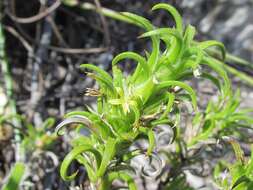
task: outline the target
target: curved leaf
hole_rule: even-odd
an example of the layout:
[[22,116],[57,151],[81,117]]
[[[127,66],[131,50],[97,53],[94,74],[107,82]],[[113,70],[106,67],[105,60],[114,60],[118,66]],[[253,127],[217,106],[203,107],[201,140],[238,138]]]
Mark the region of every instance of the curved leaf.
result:
[[204,50],[210,47],[215,46],[219,48],[221,50],[223,62],[225,60],[226,56],[226,50],[224,44],[220,42],[213,40],[208,40],[210,41],[206,41],[198,43],[198,47]]
[[149,31],[145,33],[140,36],[139,37],[139,38],[143,38],[148,37],[160,35],[163,36],[161,35],[169,36],[167,35],[172,36],[174,37],[180,41],[182,41],[182,37],[178,31],[174,29],[168,28],[159,28],[157,29],[156,29]]
[[57,134],[58,135],[62,135],[63,133],[61,131],[62,128],[67,125],[75,123],[79,123],[85,125],[85,126],[96,134],[98,134],[97,128],[96,130],[92,125],[91,121],[86,117],[81,115],[75,115],[67,118],[57,125],[55,130]]
[[101,160],[101,156],[99,152],[91,146],[89,145],[81,145],[83,146],[74,147],[72,151],[68,153],[66,157],[64,159],[61,165],[60,172],[61,177],[66,181],[74,179],[77,174],[78,174],[78,170],[70,175],[66,174],[68,173],[68,169],[71,163],[76,159],[77,159],[78,155],[83,154],[81,153],[89,152],[93,153],[96,159],[98,167],[99,165],[100,167]]
[[47,119],[43,122],[41,129],[42,127],[43,130],[44,131],[52,127],[55,123],[55,119],[53,118],[49,118]]
[[[126,12],[122,13],[122,14],[130,19],[132,19],[134,23],[135,24],[141,27],[147,31],[150,31],[154,29],[154,26],[146,19],[138,15]],[[152,44],[152,52],[150,56],[149,55],[148,63],[150,66],[151,64],[153,68],[155,68],[158,60],[159,50],[159,42],[160,44],[159,38],[155,36],[151,36]]]
[[105,146],[105,149],[103,154],[103,158],[100,166],[98,170],[97,175],[99,177],[103,176],[110,161],[111,161],[115,154],[117,142],[118,141],[112,138],[109,138]]
[[226,96],[230,96],[231,94],[231,84],[228,76],[226,72],[223,67],[219,61],[213,58],[209,57],[205,57],[203,58],[203,62],[201,62],[201,64],[205,64],[207,65],[212,69],[219,74],[219,75],[224,81],[224,86],[222,86],[222,90],[224,95]]
[[166,108],[164,112],[161,116],[160,118],[162,119],[167,117],[173,106],[175,98],[175,94],[171,93],[166,94],[168,95],[168,102]]
[[152,10],[163,9],[167,10],[173,17],[175,21],[177,30],[181,33],[183,33],[183,25],[182,18],[178,11],[172,6],[168,4],[164,3],[159,3],[152,7]]
[[153,130],[151,129],[153,128],[139,127],[139,131],[148,138],[149,144],[147,151],[147,154],[148,156],[152,153],[155,146],[155,134]]
[[159,90],[163,90],[162,89],[174,86],[178,86],[184,89],[188,92],[191,97],[193,106],[196,111],[197,107],[197,97],[195,91],[188,85],[182,82],[178,81],[164,81],[166,82],[162,82],[157,85],[157,89]]
[[129,52],[124,52],[119,54],[112,60],[112,64],[113,66],[119,62],[120,61],[124,59],[132,59],[138,62],[141,66],[145,72],[145,74],[149,74],[149,68],[146,62],[145,58],[144,58],[138,54],[134,52],[131,52],[127,51]]
[[129,107],[133,110],[135,117],[135,119],[133,125],[135,127],[137,127],[140,117],[140,111],[136,102],[135,101],[131,101],[133,102],[130,102],[131,107]]
[[184,37],[184,41],[186,45],[186,47],[190,47],[191,43],[193,40],[196,32],[196,28],[194,26],[190,25],[188,25],[185,32]]
[[137,186],[135,184],[134,180],[131,176],[126,173],[121,171],[122,172],[112,172],[108,174],[108,179],[109,177],[108,182],[109,180],[110,184],[115,180],[118,179],[122,180],[127,183],[129,190],[137,190]]
[[87,76],[96,80],[102,89],[106,92],[108,90],[110,90],[111,93],[114,93],[114,89],[113,84],[111,81],[109,81],[105,78],[103,76],[97,75],[96,74],[87,72]]
[[97,73],[102,77],[104,78],[111,83],[112,83],[112,78],[107,72],[100,68],[94,65],[90,64],[81,64],[80,66],[81,68],[85,68],[93,71]]

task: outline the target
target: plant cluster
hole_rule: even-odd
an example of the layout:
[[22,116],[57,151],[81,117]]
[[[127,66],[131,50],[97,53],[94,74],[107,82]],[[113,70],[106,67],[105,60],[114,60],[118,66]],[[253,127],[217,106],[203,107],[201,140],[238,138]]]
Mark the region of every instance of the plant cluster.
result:
[[[50,128],[54,125],[55,121],[53,118],[49,118],[45,121],[44,121],[40,127],[36,128],[31,124],[27,122],[25,118],[19,115],[10,115],[6,116],[2,115],[1,117],[0,115],[0,126],[3,131],[9,124],[13,129],[18,129],[20,132],[22,136],[22,141],[21,146],[22,144],[22,149],[26,151],[28,153],[35,150],[35,149],[39,150],[45,150],[50,148],[54,144],[56,139],[58,138],[56,134],[51,132],[50,133]],[[24,127],[20,128],[19,128],[12,123],[13,118],[17,119]]]
[[[24,181],[33,175],[34,169],[33,165],[35,162],[38,164],[45,158],[52,161],[51,166],[49,163],[43,166],[45,171],[48,172],[54,170],[58,165],[58,159],[52,151],[52,149],[56,142],[58,136],[49,129],[54,125],[55,121],[53,118],[49,118],[45,121],[44,121],[40,127],[36,127],[26,121],[26,119],[20,115],[0,115],[0,142],[5,141],[9,141],[14,134],[14,130],[18,130],[21,137],[20,142],[19,161],[18,159],[12,168],[9,176],[5,180],[3,184],[3,190],[10,190],[17,189],[21,187],[21,182]],[[14,124],[18,123],[13,121],[17,121],[22,127],[20,128]]]
[[[236,190],[249,190],[253,188],[253,172],[252,174],[253,168],[253,148],[251,148],[251,155],[249,159],[245,157],[243,150],[241,148],[239,143],[234,139],[230,137],[225,136],[224,139],[229,142],[232,146],[235,153],[236,159],[234,163],[227,163],[222,160],[216,166],[214,170],[214,178],[221,189],[227,190],[231,189]],[[224,177],[224,171],[226,171],[225,175]],[[223,178],[222,176],[223,173]]]
[[[85,111],[74,111],[67,114],[66,119],[59,124],[56,130],[58,134],[62,134],[63,127],[70,124],[77,124],[76,136],[72,141],[73,148],[64,159],[61,165],[60,172],[63,180],[72,180],[77,176],[78,170],[70,175],[68,171],[72,162],[76,161],[85,167],[91,184],[99,190],[110,189],[114,180],[118,179],[126,183],[129,189],[133,190],[137,189],[131,174],[135,170],[131,165],[131,160],[136,156],[143,154],[150,159],[150,163],[156,158],[162,166],[162,161],[155,157],[164,151],[157,146],[157,130],[161,125],[165,126],[173,132],[165,138],[170,138],[172,144],[176,146],[174,153],[167,151],[168,158],[166,162],[171,164],[181,171],[173,177],[168,177],[165,185],[169,190],[171,184],[180,184],[186,178],[179,176],[184,172],[175,166],[179,163],[183,163],[190,151],[198,149],[211,139],[215,141],[225,135],[234,135],[237,129],[249,127],[253,122],[249,114],[250,109],[245,109],[238,111],[239,103],[239,91],[235,97],[232,92],[230,81],[222,63],[225,59],[225,49],[222,43],[215,41],[198,42],[194,40],[196,29],[190,25],[184,27],[181,16],[175,8],[167,4],[160,3],[154,6],[152,10],[164,9],[172,16],[175,22],[175,28],[158,28],[152,25],[147,19],[132,13],[118,13],[115,18],[142,27],[146,32],[138,38],[149,38],[152,46],[151,50],[145,50],[144,55],[134,52],[122,52],[112,60],[112,75],[93,64],[83,64],[80,68],[88,70],[87,75],[95,80],[99,85],[99,89],[88,89],[86,95],[97,97],[97,105],[96,109],[89,108]],[[198,108],[198,97],[196,91],[187,83],[192,78],[203,78],[212,82],[219,91],[219,98],[215,101],[210,100],[205,111]],[[192,106],[188,114],[194,117],[192,124],[194,128],[195,134],[187,139],[184,136],[184,131],[180,125],[183,111],[181,106],[186,102],[190,102]],[[137,64],[132,73],[127,75],[121,70],[119,63],[127,59],[131,59]],[[139,148],[131,148],[139,139],[147,139],[149,144],[146,150]],[[206,49],[214,46],[220,48],[221,58],[211,56]],[[88,136],[81,135],[83,128],[90,130]],[[142,167],[143,173],[145,173],[145,167]]]
[[[233,92],[226,68],[228,68],[224,63],[226,59],[226,51],[223,44],[212,40],[200,42],[195,40],[196,30],[192,25],[184,26],[180,14],[172,5],[160,3],[153,6],[152,11],[161,10],[167,11],[172,17],[175,23],[175,27],[156,27],[147,19],[136,14],[125,12],[120,13],[107,9],[100,8],[96,11],[106,16],[135,25],[146,31],[138,39],[146,40],[150,46],[141,53],[128,51],[118,54],[112,61],[112,70],[108,72],[93,64],[82,64],[81,68],[86,74],[97,82],[99,88],[87,88],[86,95],[96,97],[96,108],[88,107],[84,110],[67,113],[64,120],[57,125],[56,132],[52,132],[52,128],[55,124],[55,119],[49,118],[39,126],[34,126],[25,118],[17,113],[15,102],[12,96],[13,86],[5,53],[4,34],[0,22],[0,57],[6,85],[6,93],[8,101],[1,104],[0,111],[0,142],[13,140],[18,155],[9,176],[5,178],[2,190],[12,190],[31,185],[23,185],[37,172],[34,163],[38,165],[49,158],[54,164],[47,163],[41,167],[47,173],[54,172],[58,165],[58,159],[53,150],[60,135],[65,135],[66,126],[70,126],[73,131],[68,135],[72,148],[62,161],[60,168],[60,174],[63,180],[70,181],[78,177],[79,170],[73,171],[72,166],[77,163],[85,168],[90,184],[91,189],[108,190],[120,185],[131,190],[137,190],[135,175],[141,175],[145,178],[153,178],[159,181],[157,189],[176,190],[192,190],[186,179],[186,170],[200,176],[210,176],[210,172],[218,189],[253,190],[253,150],[242,149],[238,141],[243,141],[252,145],[252,137],[248,133],[252,128],[253,121],[252,116],[253,109],[240,108],[240,91]],[[208,80],[217,90],[217,100],[210,99],[206,105],[199,101],[198,91],[191,86],[193,80]],[[133,64],[131,73],[125,73],[120,64],[129,60]],[[232,149],[234,152],[229,163],[219,159]],[[68,6],[75,6],[79,4],[76,0],[64,0],[61,2]],[[142,165],[137,167],[135,161],[138,157],[142,159]],[[87,9],[95,9],[88,3],[82,6]],[[205,164],[210,164],[207,169],[212,170],[207,174]],[[212,165],[208,162],[209,154],[212,159]],[[6,107],[11,110],[7,114]],[[115,185],[114,181],[121,182]]]

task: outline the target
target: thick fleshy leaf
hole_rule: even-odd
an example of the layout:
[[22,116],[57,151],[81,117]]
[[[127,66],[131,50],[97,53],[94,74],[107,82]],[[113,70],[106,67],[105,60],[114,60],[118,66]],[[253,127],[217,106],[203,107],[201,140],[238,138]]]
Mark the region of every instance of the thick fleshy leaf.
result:
[[[132,22],[139,26],[140,26],[147,31],[150,31],[154,29],[154,26],[146,19],[138,15],[136,15],[132,13],[124,12],[122,14],[130,19],[131,19],[134,21]],[[156,65],[158,60],[159,50],[159,44],[160,42],[158,37],[156,36],[151,36],[152,44],[152,52],[148,60],[148,64],[154,66],[152,67],[156,67]]]
[[[243,176],[239,177],[239,179],[237,179],[235,183],[233,185],[231,189],[234,190],[242,190],[248,187],[245,186],[247,185],[241,186],[239,185],[241,185],[242,183],[249,184],[250,184],[251,180],[247,177],[245,175],[241,175]],[[238,188],[238,185],[239,186],[241,187]],[[248,188],[247,190],[249,190]]]
[[140,111],[136,102],[134,101],[130,102],[130,104],[132,106],[130,106],[134,114],[135,119],[133,125],[135,127],[139,126],[138,125],[138,124],[140,117]]
[[152,129],[152,128],[141,127],[140,126],[139,131],[143,134],[148,138],[149,144],[147,151],[147,155],[150,156],[151,152],[152,153],[155,146],[155,134],[153,130]]
[[147,115],[153,114],[159,112],[161,112],[162,107],[164,103],[168,102],[168,98],[167,94],[153,94],[155,95],[151,97],[147,103],[146,102],[145,109],[143,111],[144,114],[149,114]]
[[19,189],[22,181],[23,176],[24,178],[25,170],[26,168],[24,163],[20,162],[17,162],[12,168],[12,169],[8,178],[7,181],[2,188],[2,190],[14,190]]
[[149,68],[145,59],[145,58],[134,52],[125,52],[118,54],[112,61],[112,65],[114,66],[116,64],[120,61],[126,59],[132,59],[136,61],[140,64],[141,68],[144,70],[144,74],[149,74]]
[[113,90],[115,90],[113,86],[113,83],[109,81],[105,78],[103,76],[97,75],[93,73],[88,73],[87,71],[87,76],[91,78],[92,78],[97,81],[100,86],[101,90],[102,88],[104,92],[102,93],[107,93],[105,92],[109,91],[113,94],[115,91]]
[[89,163],[90,161],[90,159],[88,159],[88,155],[85,155],[85,157],[82,155],[83,156],[79,155],[77,157],[76,155],[76,159],[80,164],[84,165],[85,168],[89,178],[91,181],[92,182],[96,182],[97,178],[96,173],[97,168],[93,168],[97,166],[94,166],[94,163]]
[[[188,50],[188,52],[190,55],[187,60],[185,66],[191,67],[193,69],[197,68],[202,60],[203,60],[204,55],[203,51],[199,50],[198,48],[192,47]],[[190,58],[193,56],[194,56],[194,58]]]
[[190,25],[188,25],[185,32],[184,37],[185,46],[187,47],[191,47],[190,46],[194,38],[196,32],[196,28],[194,26]]
[[198,47],[204,50],[210,47],[215,46],[219,48],[221,50],[223,62],[225,60],[226,56],[226,50],[224,44],[220,42],[212,40],[208,40],[210,41],[206,41],[198,43]]
[[90,153],[94,154],[95,157],[97,162],[97,165],[100,166],[101,160],[101,156],[99,152],[91,146],[89,145],[81,145],[83,146],[74,147],[72,151],[68,153],[66,157],[64,159],[61,165],[60,172],[62,178],[67,181],[70,180],[74,179],[78,173],[78,171],[76,171],[70,175],[68,175],[68,169],[70,165],[74,160],[78,158],[79,155],[86,152],[90,152]]
[[129,189],[130,190],[137,190],[137,187],[135,183],[133,178],[128,174],[125,172],[121,171],[119,172],[110,172],[106,178],[105,182],[104,180],[103,182],[101,186],[102,186],[101,189],[111,189],[111,185],[113,181],[118,179],[119,180],[123,180],[121,181],[126,182]]
[[149,129],[147,135],[148,135],[149,145],[147,152],[148,157],[150,154],[151,156],[151,152],[152,153],[155,146],[155,134],[153,130],[151,129]]
[[226,96],[230,96],[231,94],[231,83],[227,74],[223,67],[219,61],[213,58],[209,57],[204,57],[203,59],[203,63],[202,61],[201,64],[205,64],[209,66],[212,69],[219,74],[219,75],[224,81],[224,86],[221,87],[222,90],[224,95]]
[[157,28],[159,29],[155,29],[147,32],[141,35],[140,38],[142,38],[154,36],[159,36],[159,35],[161,36],[166,35],[164,36],[168,35],[166,36],[172,36],[179,40],[180,41],[182,41],[182,37],[178,31],[174,29],[168,28]]
[[[123,87],[125,79],[124,79],[122,71],[116,66],[114,66],[112,67],[113,77],[113,83],[116,90],[117,94],[122,95],[123,93]],[[114,97],[114,98],[118,98],[116,97],[118,96]]]
[[55,123],[55,119],[53,118],[48,118],[47,120],[43,122],[42,127],[41,127],[43,130],[44,131],[52,127]]
[[[158,28],[160,29],[155,29],[151,31],[145,33],[140,36],[140,38],[148,37],[152,37],[156,36],[160,38],[164,41],[167,47],[167,51],[166,53],[165,60],[158,65],[159,61],[156,65],[152,64],[152,71],[155,72],[159,67],[165,63],[167,63],[166,65],[170,64],[175,63],[177,59],[181,52],[183,43],[181,34],[175,29],[167,28]],[[168,42],[171,41],[171,43]]]
[[161,118],[166,118],[170,112],[173,106],[175,98],[175,94],[171,93],[166,94],[168,95],[168,102],[166,108],[164,112],[160,118],[163,119]]
[[107,167],[112,159],[115,155],[116,148],[117,144],[117,140],[112,138],[109,138],[105,145],[105,149],[104,149],[102,161],[100,166],[97,172],[97,176],[100,177],[102,177],[105,173]]
[[157,87],[158,91],[159,91],[165,88],[178,86],[187,91],[191,97],[193,106],[196,111],[197,107],[197,97],[195,92],[190,86],[185,83],[178,81],[164,81],[166,82],[162,82],[157,85]]
[[168,4],[164,3],[159,3],[152,7],[152,10],[163,9],[164,9],[170,13],[173,17],[175,21],[177,30],[181,33],[183,33],[183,25],[182,18],[179,13],[175,8],[175,7],[172,6]]
[[107,72],[100,68],[94,65],[90,64],[83,64],[79,66],[81,67],[79,68],[85,68],[93,71],[100,75],[102,77],[109,81],[111,84],[112,82],[112,78]]
[[94,128],[91,121],[86,117],[81,115],[74,115],[76,116],[69,117],[64,120],[60,123],[58,124],[55,130],[58,135],[62,135],[63,134],[61,130],[63,130],[61,129],[67,125],[77,123],[85,125],[86,127],[96,134],[98,134],[98,133],[97,129]]
[[[107,138],[114,135],[115,136],[117,136],[117,133],[109,123],[101,117],[101,115],[90,110],[90,112],[84,111],[74,111],[67,114],[66,115],[65,117],[68,118],[78,117],[78,118],[82,117],[86,118],[91,122],[89,126],[85,125],[95,134],[98,135],[99,131],[103,138],[107,137]],[[84,124],[86,123],[81,123],[80,121],[80,124]],[[58,131],[60,132],[59,128]]]
[[221,85],[219,79],[218,79],[209,73],[205,72],[204,71],[201,75],[201,77],[205,78],[209,80],[214,84],[215,84],[216,87],[220,90],[221,90]]
[[145,82],[135,85],[133,91],[132,89],[133,98],[135,101],[141,103],[143,105],[145,104],[152,95],[155,87],[155,82],[154,78],[150,77],[150,78],[145,81]]

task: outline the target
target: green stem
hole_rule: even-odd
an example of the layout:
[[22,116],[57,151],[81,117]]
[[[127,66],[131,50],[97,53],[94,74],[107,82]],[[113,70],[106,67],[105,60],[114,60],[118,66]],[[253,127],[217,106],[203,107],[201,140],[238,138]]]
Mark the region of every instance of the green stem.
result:
[[240,71],[239,71],[236,69],[226,64],[224,64],[225,69],[232,74],[236,76],[248,84],[248,85],[253,86],[253,77],[250,76]]
[[[244,66],[251,67],[249,68],[253,69],[253,64],[248,61],[241,58],[233,55],[229,53],[226,53],[226,61],[229,62],[237,64]],[[216,49],[208,49],[207,51],[211,54],[215,55],[219,55],[219,53],[220,51]]]
[[83,3],[79,5],[80,8],[86,10],[90,10],[95,11],[104,15],[105,16],[112,18],[116,20],[118,20],[129,23],[133,24],[137,24],[135,23],[130,19],[124,15],[120,13],[110,9],[104,8],[99,8],[99,9],[94,5],[90,3]]

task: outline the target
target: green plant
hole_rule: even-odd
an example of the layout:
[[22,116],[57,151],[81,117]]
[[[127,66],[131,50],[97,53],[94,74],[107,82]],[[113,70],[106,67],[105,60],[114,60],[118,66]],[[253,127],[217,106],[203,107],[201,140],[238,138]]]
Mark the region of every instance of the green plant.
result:
[[[133,150],[129,148],[139,139],[147,139],[149,144],[145,154],[152,159],[156,144],[156,136],[155,131],[158,125],[166,125],[174,131],[172,140],[176,147],[175,162],[180,163],[179,159],[184,149],[197,144],[200,140],[204,140],[214,136],[214,123],[219,123],[221,129],[242,119],[251,122],[250,117],[244,117],[244,111],[238,114],[232,114],[238,106],[237,99],[232,100],[231,84],[221,61],[213,57],[208,53],[207,48],[214,46],[220,49],[221,59],[225,60],[225,49],[222,43],[215,41],[195,42],[194,38],[196,31],[194,27],[190,25],[184,28],[181,17],[175,8],[167,4],[160,4],[154,6],[152,10],[164,9],[170,13],[175,20],[176,26],[172,28],[156,28],[145,18],[131,13],[109,14],[117,19],[125,21],[147,30],[140,38],[150,38],[152,46],[151,52],[146,50],[144,56],[134,52],[122,52],[112,60],[112,76],[103,70],[91,64],[84,64],[80,67],[91,71],[86,75],[96,80],[99,85],[99,89],[88,89],[86,95],[97,97],[97,108],[94,110],[90,108],[86,111],[74,111],[67,114],[66,119],[59,124],[56,129],[58,134],[62,134],[62,128],[67,125],[77,123],[76,137],[72,141],[73,148],[62,162],[60,172],[63,180],[72,180],[77,176],[78,171],[68,175],[69,166],[75,160],[85,167],[92,185],[101,190],[106,189],[111,189],[112,182],[117,179],[124,181],[131,190],[137,189],[131,174],[132,169],[130,162],[133,157],[143,154],[143,150],[139,149]],[[187,82],[191,78],[203,78],[211,81],[219,90],[219,100],[215,102],[210,102],[205,113],[201,114],[197,104],[197,94]],[[188,115],[196,115],[194,122],[201,127],[204,122],[204,129],[186,143],[180,125],[180,117],[182,113],[180,104],[190,101],[193,109]],[[131,59],[138,64],[132,73],[126,76],[118,67],[118,63],[127,59]],[[171,184],[184,184],[185,177],[176,176]],[[79,132],[83,128],[87,128],[90,132],[89,136],[84,136]],[[205,69],[211,68],[218,76],[212,74]],[[160,45],[163,41],[165,49]],[[166,184],[168,188],[172,186]]]
[[[223,139],[231,144],[235,153],[236,159],[236,160],[233,164],[222,161],[219,162],[216,166],[214,172],[214,177],[220,189],[227,190],[249,190],[253,188],[253,146],[251,149],[251,156],[248,160],[245,156],[243,151],[240,146],[240,145],[234,138],[228,137],[224,137]],[[223,178],[221,175],[223,172]]]
[[[87,2],[81,3],[80,3],[75,0],[65,0],[61,2],[67,6],[74,6],[78,7],[83,10],[90,10],[98,12],[98,13],[113,19],[129,23],[129,24],[138,25],[137,23],[133,22],[120,13],[110,9],[101,7],[102,8],[99,8],[92,4]],[[253,80],[252,76],[248,75],[245,73],[240,71],[229,65],[224,62],[221,61],[220,64],[222,64],[225,70],[229,73],[236,76],[241,79],[241,81],[246,83],[247,85],[252,86],[253,86]],[[237,57],[227,52],[225,61],[231,64],[232,63],[238,65],[246,66],[246,67],[250,69],[252,68],[252,64],[250,62],[239,57]],[[215,56],[219,56],[220,53],[219,50],[211,48],[211,49],[206,50],[210,55]]]
[[6,183],[4,183],[4,187],[3,185],[2,190],[10,190],[19,189],[19,187],[20,185],[25,172],[25,164],[21,162],[16,162],[11,171]]
[[[0,128],[5,128],[6,126],[4,125],[8,125],[12,127],[14,128],[12,129],[18,129],[22,137],[21,140],[21,145],[22,149],[26,154],[30,154],[30,152],[34,152],[36,150],[46,150],[50,149],[55,142],[58,137],[55,133],[50,132],[50,128],[54,125],[55,121],[53,118],[49,118],[43,122],[41,126],[40,127],[36,127],[26,121],[26,120],[23,116],[19,115],[10,115],[6,116],[2,115],[4,116],[0,116]],[[13,119],[18,120],[18,122],[24,126],[23,128],[19,128],[13,123],[12,122]]]
[[[45,155],[48,160],[51,159],[53,163],[53,167],[49,168],[42,168],[46,171],[55,168],[58,164],[58,160],[56,156],[51,151],[58,137],[54,132],[50,132],[50,128],[55,125],[55,121],[53,118],[49,118],[43,122],[40,127],[36,127],[26,121],[25,117],[15,114],[17,115],[0,115],[0,137],[2,137],[0,141],[5,140],[11,139],[11,131],[9,135],[4,131],[14,130],[18,130],[21,138],[20,147],[23,153],[23,158],[22,162],[16,160],[15,164],[13,165],[10,173],[3,182],[3,190],[9,190],[18,189],[22,183],[29,175],[34,175],[30,173],[32,169],[32,165],[35,159],[37,163],[42,159],[42,155]],[[18,122],[22,128],[17,127],[13,121],[18,121]]]
[[243,132],[240,129],[245,128],[251,129],[251,125],[253,124],[253,120],[251,114],[253,111],[253,109],[244,108],[240,108],[240,103],[241,101],[240,96],[240,92],[238,89],[234,96],[229,99],[226,103],[224,103],[209,101],[208,105],[204,113],[200,113],[195,116],[194,121],[196,130],[200,130],[195,137],[192,138],[190,142],[188,142],[188,146],[191,146],[197,142],[206,140],[209,138],[214,137],[219,138],[223,136],[236,135],[241,138],[244,138]]

